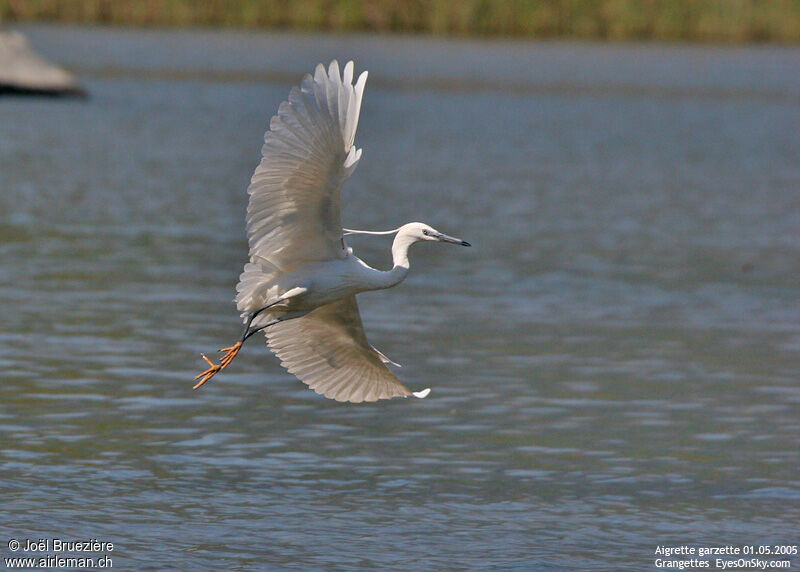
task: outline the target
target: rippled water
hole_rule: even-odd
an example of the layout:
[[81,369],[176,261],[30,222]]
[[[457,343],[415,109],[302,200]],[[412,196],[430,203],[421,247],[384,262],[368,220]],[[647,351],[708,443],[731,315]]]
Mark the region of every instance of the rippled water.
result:
[[[0,98],[0,376],[0,532],[4,557],[8,538],[98,539],[113,542],[115,569],[496,569],[551,570],[651,569],[658,544],[727,545],[797,543],[800,518],[800,73],[798,49],[451,42],[398,38],[115,31],[41,27],[26,30],[43,52],[77,70],[91,95],[87,101]],[[269,116],[303,73],[335,56],[371,70],[357,139],[365,158],[345,190],[344,225],[381,229],[418,219],[473,242],[472,250],[421,244],[412,251],[412,273],[401,287],[359,296],[370,341],[403,366],[399,376],[413,389],[434,388],[429,399],[346,406],[320,398],[283,370],[260,342],[199,392],[191,392],[192,378],[203,366],[198,355],[231,342],[241,328],[230,298],[246,254],[243,224],[246,188]],[[388,265],[388,239],[360,237],[352,244],[371,264]]]

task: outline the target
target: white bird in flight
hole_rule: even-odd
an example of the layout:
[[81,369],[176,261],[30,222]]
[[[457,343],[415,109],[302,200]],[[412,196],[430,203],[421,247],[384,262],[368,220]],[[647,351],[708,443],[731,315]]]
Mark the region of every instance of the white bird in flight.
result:
[[[246,221],[250,255],[237,287],[236,303],[246,326],[240,339],[233,346],[219,350],[225,353],[218,364],[202,355],[210,367],[196,377],[195,390],[231,363],[249,337],[263,329],[269,346],[284,367],[318,393],[338,401],[360,402],[411,396],[425,398],[431,389],[411,393],[386,366],[396,365],[367,341],[355,297],[360,292],[389,288],[401,282],[409,272],[408,247],[422,241],[446,242],[469,246],[467,242],[440,233],[425,223],[411,222],[391,231],[377,232],[342,229],[340,213],[340,188],[355,170],[362,152],[353,145],[367,73],[363,72],[353,85],[353,62],[346,63],[342,76],[335,59],[326,70],[320,63],[312,76],[307,74],[299,87],[294,87],[269,124],[262,150],[263,156],[251,179]],[[342,238],[348,234],[396,234],[392,246],[393,269],[386,271],[375,270],[354,255]]]

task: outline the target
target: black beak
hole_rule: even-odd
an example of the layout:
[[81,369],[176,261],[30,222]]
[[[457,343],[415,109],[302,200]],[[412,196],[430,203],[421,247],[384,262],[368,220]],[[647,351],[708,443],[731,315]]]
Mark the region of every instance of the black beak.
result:
[[470,243],[463,240],[446,235],[440,233],[434,236],[440,241],[457,244],[468,247],[472,246]]

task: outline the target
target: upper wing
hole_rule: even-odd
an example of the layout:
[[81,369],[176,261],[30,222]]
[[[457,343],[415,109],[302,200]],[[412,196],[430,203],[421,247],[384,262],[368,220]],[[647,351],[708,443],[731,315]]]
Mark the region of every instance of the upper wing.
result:
[[[378,353],[371,347],[366,338],[354,294],[339,301],[322,306],[302,317],[279,323],[267,329],[268,345],[280,359],[283,366],[318,393],[338,401],[362,402],[411,395],[410,391],[389,371]],[[423,397],[427,392],[416,395]]]
[[288,100],[281,104],[277,114],[271,119],[262,150],[262,159],[255,171],[248,189],[247,230],[251,258],[258,255],[286,272],[299,263],[346,257],[346,250],[343,244],[340,211],[340,187],[356,167],[362,152],[353,146],[367,72],[363,72],[353,86],[353,62],[347,62],[341,78],[338,63],[334,60],[326,71],[321,64],[317,66],[314,76],[306,75],[300,86],[292,89]]

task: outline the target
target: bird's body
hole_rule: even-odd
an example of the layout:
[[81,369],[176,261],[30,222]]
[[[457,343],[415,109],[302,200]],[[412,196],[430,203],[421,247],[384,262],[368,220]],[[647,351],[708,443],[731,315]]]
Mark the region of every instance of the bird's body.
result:
[[[278,304],[270,310],[273,315],[281,311],[310,311],[320,306],[360,292],[390,287],[400,281],[404,275],[391,272],[385,272],[372,268],[353,254],[349,254],[346,258],[308,263],[288,272],[276,275],[268,271],[260,274],[266,278],[262,288],[248,293],[248,297],[241,300],[238,305],[244,316],[278,298],[295,288],[302,288],[304,291],[293,296]],[[265,322],[268,318],[262,317],[258,322]]]
[[[240,283],[247,294],[238,298],[236,302],[243,317],[273,301],[284,296],[293,289],[299,288],[304,291],[293,295],[269,310],[274,320],[280,312],[295,312],[310,311],[318,307],[361,292],[389,288],[404,280],[409,270],[408,249],[413,243],[401,227],[394,241],[393,250],[393,267],[386,271],[375,269],[353,254],[352,249],[348,249],[344,258],[304,263],[292,270],[285,272],[277,271],[268,264],[254,260],[247,266]],[[247,273],[252,273],[252,279],[260,281],[260,286],[249,287],[246,281],[251,278]],[[253,325],[269,322],[269,318],[264,316],[254,320]],[[422,223],[410,223],[409,230],[414,229]]]
[[367,342],[354,296],[360,292],[388,288],[402,281],[409,272],[408,248],[417,241],[439,241],[469,244],[442,234],[424,223],[409,223],[390,233],[396,234],[392,247],[393,267],[388,271],[375,270],[358,258],[345,243],[340,217],[339,198],[341,186],[357,166],[362,151],[353,146],[366,76],[365,71],[353,86],[353,64],[348,62],[341,77],[335,60],[326,71],[321,65],[290,93],[289,99],[281,105],[266,134],[261,161],[250,182],[247,222],[250,256],[238,283],[236,304],[247,326],[240,341],[227,350],[218,366],[204,356],[210,367],[199,376],[198,388],[232,361],[247,338],[261,330],[265,331],[269,345],[287,369],[319,393],[336,400],[357,402],[413,395],[424,398],[428,391],[412,393],[385,367],[392,362]]

